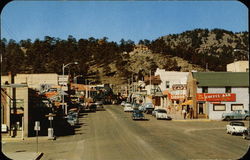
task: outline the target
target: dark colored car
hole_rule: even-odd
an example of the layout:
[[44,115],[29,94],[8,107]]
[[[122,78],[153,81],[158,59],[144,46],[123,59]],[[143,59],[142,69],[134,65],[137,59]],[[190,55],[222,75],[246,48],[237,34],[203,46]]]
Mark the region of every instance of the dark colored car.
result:
[[142,111],[140,110],[133,110],[132,117],[133,120],[145,119],[145,118]]
[[96,111],[97,110],[105,110],[103,104],[103,102],[101,101],[96,101],[96,103],[95,103],[97,107]]
[[91,112],[95,112],[97,109],[97,105],[95,103],[91,103],[93,104],[90,104],[89,109]]

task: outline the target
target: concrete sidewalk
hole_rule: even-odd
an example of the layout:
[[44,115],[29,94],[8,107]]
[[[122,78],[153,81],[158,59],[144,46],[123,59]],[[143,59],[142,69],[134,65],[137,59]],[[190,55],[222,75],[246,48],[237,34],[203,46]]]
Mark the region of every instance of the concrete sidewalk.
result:
[[[4,152],[4,155],[9,158],[15,160],[39,160],[43,155],[43,153],[41,152],[35,153],[37,152],[29,152],[21,151],[17,151],[15,152]],[[15,138],[9,137],[2,137],[2,146],[3,148],[6,143],[15,143],[30,142],[35,143],[36,141],[36,137],[27,137],[23,139],[19,137],[13,137]],[[49,141],[49,140],[47,136],[39,136],[38,139],[39,142],[44,141],[42,142]]]
[[10,153],[8,152],[3,154],[6,154],[4,155],[11,159],[16,160],[40,160],[43,155],[43,153],[39,152],[38,153],[34,152],[16,152]]
[[[26,137],[22,139],[23,138],[17,137],[3,137],[2,135],[2,143],[5,142],[19,142],[32,141],[36,141],[36,137]],[[38,136],[38,141],[46,141],[51,140],[53,139],[49,139],[48,136]]]

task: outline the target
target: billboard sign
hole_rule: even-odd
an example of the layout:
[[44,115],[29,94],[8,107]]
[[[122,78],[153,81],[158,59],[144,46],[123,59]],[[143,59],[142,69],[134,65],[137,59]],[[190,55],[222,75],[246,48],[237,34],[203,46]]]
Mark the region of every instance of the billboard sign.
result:
[[196,96],[196,100],[199,101],[207,101],[211,102],[222,101],[236,101],[236,94],[234,93],[213,93],[215,94],[209,93],[197,93]]

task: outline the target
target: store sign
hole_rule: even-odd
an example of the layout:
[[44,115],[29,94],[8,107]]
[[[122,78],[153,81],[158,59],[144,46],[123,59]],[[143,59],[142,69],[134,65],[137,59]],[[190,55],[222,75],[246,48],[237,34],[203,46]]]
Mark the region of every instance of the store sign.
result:
[[176,100],[185,99],[185,96],[187,95],[181,94],[177,95],[171,94],[171,98],[172,100]]
[[236,101],[236,94],[232,93],[220,93],[216,94],[204,93],[197,93],[196,96],[196,100],[199,101],[207,101],[211,102],[222,101]]
[[172,89],[175,90],[186,90],[187,89],[187,85],[185,84],[174,84],[173,86],[172,84]]

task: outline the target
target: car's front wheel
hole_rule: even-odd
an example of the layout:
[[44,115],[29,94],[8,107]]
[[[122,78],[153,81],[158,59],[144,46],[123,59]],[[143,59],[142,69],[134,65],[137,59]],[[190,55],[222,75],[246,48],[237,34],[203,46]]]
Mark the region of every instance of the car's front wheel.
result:
[[249,121],[250,119],[248,115],[247,117],[246,115],[245,120]]
[[230,117],[226,117],[225,119],[226,121],[230,121]]

